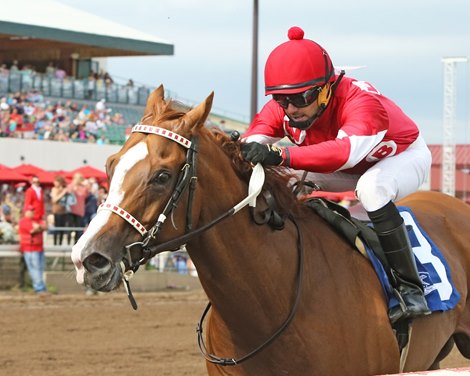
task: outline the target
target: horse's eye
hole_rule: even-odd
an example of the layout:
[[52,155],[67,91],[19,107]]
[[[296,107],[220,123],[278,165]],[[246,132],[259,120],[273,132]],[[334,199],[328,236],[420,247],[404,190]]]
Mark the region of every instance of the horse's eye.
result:
[[164,171],[160,172],[159,172],[153,180],[154,182],[158,184],[163,185],[169,182],[171,176],[168,172]]

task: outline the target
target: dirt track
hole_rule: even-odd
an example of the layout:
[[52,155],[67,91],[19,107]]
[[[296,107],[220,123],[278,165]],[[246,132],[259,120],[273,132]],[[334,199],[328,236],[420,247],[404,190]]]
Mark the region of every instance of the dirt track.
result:
[[[206,375],[204,362],[197,347],[195,328],[207,301],[201,289],[190,292],[167,292],[135,294],[139,307],[138,311],[133,311],[124,292],[89,297],[84,294],[58,295],[42,299],[30,294],[0,293],[0,375],[13,376],[42,376],[46,375],[75,376],[97,375],[104,376],[137,375],[142,376],[167,375],[174,376],[189,375],[193,376]],[[442,365],[446,367],[470,367],[470,361],[464,359],[455,351]]]

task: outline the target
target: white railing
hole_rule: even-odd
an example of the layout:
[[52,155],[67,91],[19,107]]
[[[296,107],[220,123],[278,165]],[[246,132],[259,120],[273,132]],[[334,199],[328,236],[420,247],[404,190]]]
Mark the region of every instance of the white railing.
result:
[[[72,246],[68,245],[45,245],[44,250],[46,257],[68,257],[70,258]],[[20,248],[19,244],[2,244],[0,247],[0,257],[17,257],[21,256]]]

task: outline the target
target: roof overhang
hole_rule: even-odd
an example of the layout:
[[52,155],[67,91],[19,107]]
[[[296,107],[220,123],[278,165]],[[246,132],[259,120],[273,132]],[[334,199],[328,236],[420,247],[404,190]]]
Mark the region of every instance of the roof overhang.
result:
[[156,37],[98,16],[70,7],[52,0],[14,0],[0,12],[0,56],[23,56],[27,54],[32,57],[37,56],[42,59],[63,57],[69,54],[76,54],[81,58],[117,56],[166,55],[174,55],[174,46],[170,43]]

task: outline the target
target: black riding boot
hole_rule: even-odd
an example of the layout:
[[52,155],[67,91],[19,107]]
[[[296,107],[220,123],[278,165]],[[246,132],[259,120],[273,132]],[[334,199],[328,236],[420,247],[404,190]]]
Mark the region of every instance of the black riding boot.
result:
[[392,323],[405,318],[413,318],[431,313],[427,305],[423,290],[423,286],[418,273],[414,256],[405,225],[404,226],[403,220],[394,204],[390,201],[385,207],[373,212],[367,212],[373,224],[385,254],[387,260],[392,270],[395,281],[391,281],[399,296],[400,306],[396,307],[389,312],[389,316]]

